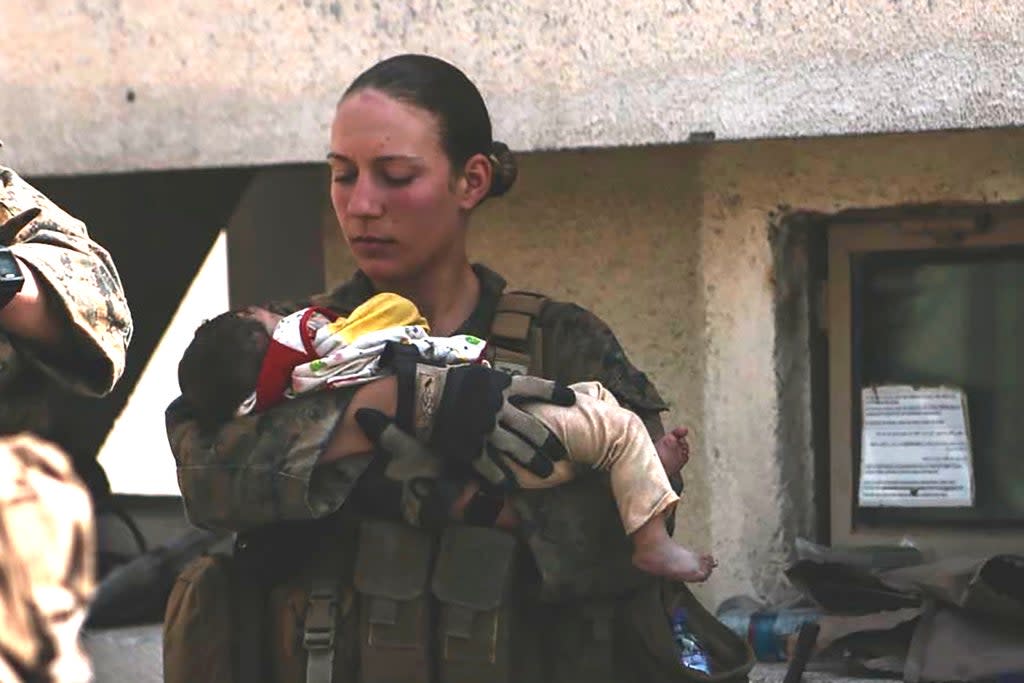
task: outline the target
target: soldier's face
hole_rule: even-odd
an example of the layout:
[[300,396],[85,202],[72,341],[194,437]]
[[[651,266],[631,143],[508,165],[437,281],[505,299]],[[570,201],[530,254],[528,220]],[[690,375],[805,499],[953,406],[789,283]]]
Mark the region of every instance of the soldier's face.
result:
[[442,148],[437,121],[431,113],[369,88],[349,95],[338,106],[331,130],[329,161],[331,168],[331,198],[341,229],[360,269],[378,285],[412,283],[429,277],[431,270],[465,258],[466,223],[471,204],[461,191],[463,181],[453,176],[451,164]]

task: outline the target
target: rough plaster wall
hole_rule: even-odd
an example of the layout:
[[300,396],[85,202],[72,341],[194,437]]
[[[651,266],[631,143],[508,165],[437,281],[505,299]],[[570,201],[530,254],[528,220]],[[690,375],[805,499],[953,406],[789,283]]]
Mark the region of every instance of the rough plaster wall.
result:
[[311,161],[323,159],[332,106],[344,84],[378,58],[401,51],[427,51],[455,61],[479,83],[495,115],[498,133],[519,150],[678,142],[696,131],[713,131],[722,139],[1014,125],[1024,122],[1024,13],[1016,0],[640,0],[624,3],[598,3],[582,0],[482,3],[471,0],[342,1],[156,0],[3,0],[3,22],[12,36],[0,42],[0,135],[9,143],[3,159],[34,175]]
[[[808,473],[813,470],[809,430],[794,429],[791,412],[808,410],[806,363],[793,362],[807,338],[778,338],[777,280],[788,275],[776,272],[770,230],[779,207],[828,213],[850,208],[866,208],[939,201],[1010,201],[1024,199],[1024,131],[998,131],[715,144],[702,156],[700,172],[703,195],[701,252],[702,281],[706,310],[706,373],[703,396],[705,441],[713,453],[708,487],[712,493],[711,538],[722,563],[712,586],[717,599],[736,593],[778,595],[785,583],[781,573],[796,534],[809,532],[812,519],[791,502],[807,498]],[[803,389],[793,390],[791,382],[799,382]],[[801,464],[782,464],[788,458]]]

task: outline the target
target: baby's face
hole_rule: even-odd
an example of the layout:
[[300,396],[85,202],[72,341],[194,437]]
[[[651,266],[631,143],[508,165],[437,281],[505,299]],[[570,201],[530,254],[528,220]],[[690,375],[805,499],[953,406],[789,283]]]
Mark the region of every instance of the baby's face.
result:
[[263,308],[251,306],[244,310],[244,315],[252,318],[260,322],[264,327],[269,335],[272,336],[276,326],[283,316],[271,312]]

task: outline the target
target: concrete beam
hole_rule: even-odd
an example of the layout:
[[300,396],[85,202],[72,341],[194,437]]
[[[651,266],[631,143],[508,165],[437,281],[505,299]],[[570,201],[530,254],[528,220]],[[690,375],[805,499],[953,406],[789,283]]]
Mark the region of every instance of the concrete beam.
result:
[[0,135],[7,143],[4,160],[28,174],[61,174],[322,161],[332,109],[345,83],[380,57],[404,51],[430,52],[458,63],[480,85],[494,115],[497,134],[518,151],[678,143],[712,132],[718,140],[1016,126],[1024,121],[1024,15],[1014,2],[910,0],[721,0],[637,0],[628,3],[560,2],[480,3],[473,0],[355,3],[321,0],[303,2],[92,0],[71,4],[33,0],[5,0],[4,23],[19,30],[0,45]]

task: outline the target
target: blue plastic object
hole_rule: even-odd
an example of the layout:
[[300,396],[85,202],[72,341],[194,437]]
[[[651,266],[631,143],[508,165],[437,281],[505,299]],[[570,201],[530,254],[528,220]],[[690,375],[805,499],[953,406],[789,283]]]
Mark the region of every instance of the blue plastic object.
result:
[[670,621],[672,629],[673,638],[680,652],[680,661],[683,666],[710,675],[711,671],[710,664],[710,659],[703,645],[689,629],[687,616],[685,608],[676,608],[672,613]]

